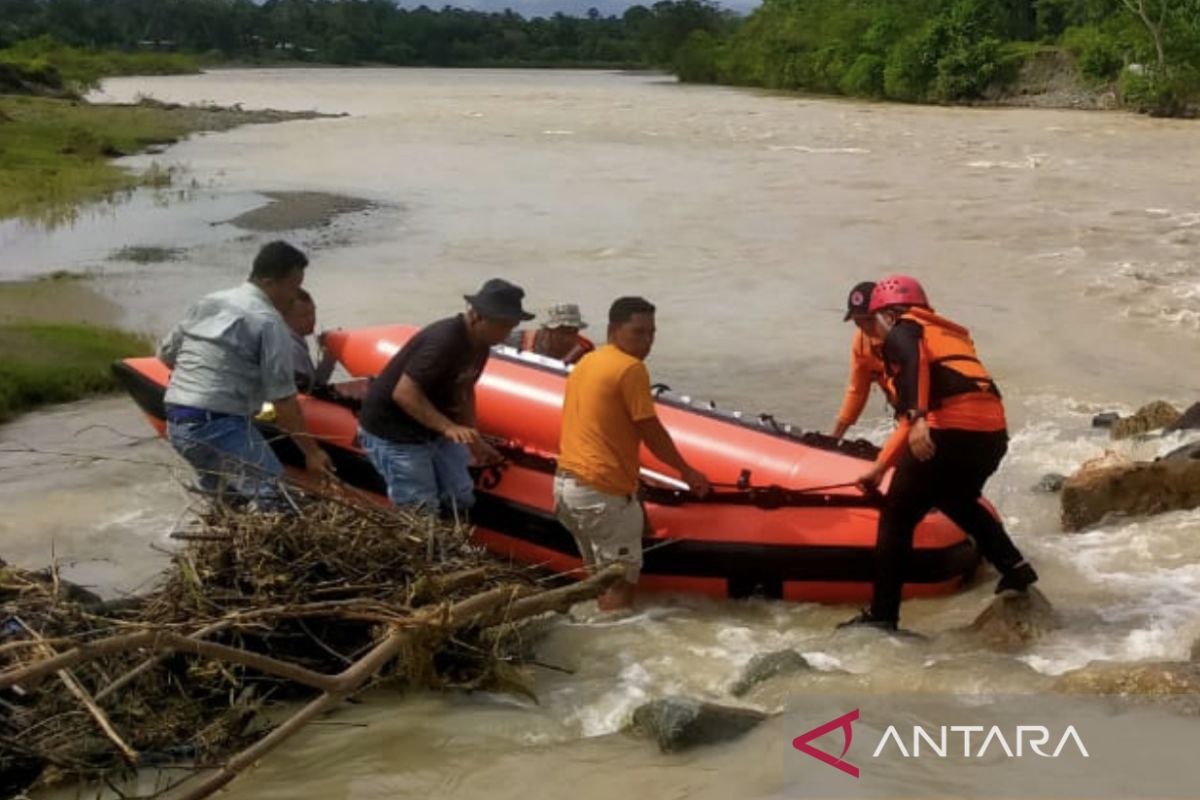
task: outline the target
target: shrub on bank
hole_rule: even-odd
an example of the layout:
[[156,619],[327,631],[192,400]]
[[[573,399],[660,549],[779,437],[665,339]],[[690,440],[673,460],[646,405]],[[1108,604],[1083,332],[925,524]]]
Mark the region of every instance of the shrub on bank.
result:
[[1172,117],[1195,117],[1200,109],[1200,72],[1176,72],[1160,76],[1140,65],[1132,65],[1122,71],[1118,83],[1118,93],[1123,105],[1133,110],[1153,116]]
[[673,68],[676,75],[682,82],[711,83],[719,82],[720,74],[718,63],[720,48],[718,40],[711,34],[706,31],[696,30],[691,33],[675,54]]
[[1063,36],[1063,47],[1076,58],[1081,74],[1094,81],[1107,82],[1117,78],[1125,62],[1124,52],[1128,49],[1114,37],[1103,32],[1095,26],[1069,28]]

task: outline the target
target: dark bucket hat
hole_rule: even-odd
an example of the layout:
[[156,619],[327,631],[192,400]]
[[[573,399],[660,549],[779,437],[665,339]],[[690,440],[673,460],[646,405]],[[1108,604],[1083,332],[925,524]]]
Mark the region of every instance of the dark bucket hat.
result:
[[847,310],[843,321],[851,320],[852,316],[869,314],[869,308],[872,292],[875,287],[875,282],[859,282],[851,291],[847,300]]
[[531,320],[536,316],[522,309],[522,300],[525,294],[522,288],[502,279],[494,278],[485,282],[477,293],[463,296],[465,300],[484,317],[503,320]]

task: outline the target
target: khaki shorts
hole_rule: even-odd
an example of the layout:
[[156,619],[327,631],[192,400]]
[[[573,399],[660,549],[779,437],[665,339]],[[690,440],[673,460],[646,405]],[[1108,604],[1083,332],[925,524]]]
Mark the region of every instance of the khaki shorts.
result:
[[625,580],[629,583],[637,583],[642,565],[642,539],[645,528],[645,516],[640,502],[636,497],[613,495],[596,490],[578,481],[572,476],[559,473],[554,478],[555,507],[557,518],[573,534],[589,574],[617,562],[626,568]]

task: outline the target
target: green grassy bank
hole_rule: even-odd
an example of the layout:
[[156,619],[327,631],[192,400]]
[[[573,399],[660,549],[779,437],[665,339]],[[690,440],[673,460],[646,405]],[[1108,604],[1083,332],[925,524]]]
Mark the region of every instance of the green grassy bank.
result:
[[21,413],[43,405],[72,401],[117,389],[109,368],[114,359],[152,353],[153,345],[147,338],[110,327],[119,312],[116,306],[90,288],[86,280],[69,277],[0,284],[0,422],[8,421]]
[[142,337],[114,329],[84,324],[29,322],[0,322],[0,422],[6,422],[20,413],[47,404],[68,402],[117,389],[109,367],[114,359],[149,353],[151,344]]
[[110,159],[134,153],[149,145],[173,142],[195,129],[186,117],[156,105],[120,106],[91,105],[78,101],[19,96],[0,96],[0,218],[15,217],[50,223],[80,203],[140,185],[162,185],[170,182],[170,170],[154,168],[138,174],[114,165]]

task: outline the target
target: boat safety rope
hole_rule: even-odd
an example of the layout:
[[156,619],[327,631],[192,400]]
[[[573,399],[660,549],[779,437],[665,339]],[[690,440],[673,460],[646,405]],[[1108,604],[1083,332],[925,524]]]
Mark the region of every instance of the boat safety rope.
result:
[[[643,481],[638,492],[643,501],[659,505],[675,506],[701,504],[715,504],[749,506],[767,510],[802,507],[877,508],[882,505],[883,495],[876,490],[863,487],[854,482],[847,482],[801,488],[788,488],[776,485],[750,485],[748,479],[749,471],[743,470],[741,478],[736,484],[719,483],[703,498],[697,497],[685,488],[659,485]],[[480,482],[482,489],[494,489],[503,478],[504,469],[510,465],[552,474],[557,468],[556,459],[548,454],[535,451],[508,440],[500,440],[488,437],[489,443],[499,451],[505,460],[500,464],[483,467]],[[834,490],[856,488],[857,494],[835,493]],[[650,472],[651,479],[658,479],[662,476]]]

